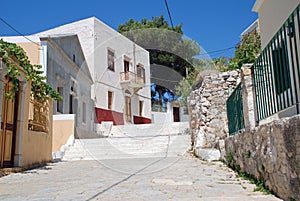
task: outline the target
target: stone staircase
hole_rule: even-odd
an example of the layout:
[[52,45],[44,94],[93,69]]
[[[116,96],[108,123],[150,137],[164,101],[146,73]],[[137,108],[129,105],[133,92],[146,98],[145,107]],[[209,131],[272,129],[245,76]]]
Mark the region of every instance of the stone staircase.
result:
[[182,155],[189,149],[190,141],[190,136],[187,131],[188,123],[175,125],[168,124],[164,129],[162,125],[143,125],[135,126],[137,125],[117,126],[113,127],[109,138],[84,139],[76,139],[73,145],[65,153],[62,159],[66,161],[83,160],[95,160],[118,159],[143,158],[166,157],[174,157]]
[[153,136],[174,135],[183,134],[187,134],[188,133],[189,123],[187,122],[173,122],[171,123],[151,124],[128,125],[120,126],[113,126],[110,132],[109,137],[134,137]]

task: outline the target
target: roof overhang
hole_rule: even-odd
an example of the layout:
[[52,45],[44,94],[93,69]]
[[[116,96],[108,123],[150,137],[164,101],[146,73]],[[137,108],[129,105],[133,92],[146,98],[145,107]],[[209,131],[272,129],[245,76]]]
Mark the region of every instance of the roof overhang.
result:
[[262,5],[265,0],[256,0],[256,1],[252,9],[253,12],[258,12],[260,9]]

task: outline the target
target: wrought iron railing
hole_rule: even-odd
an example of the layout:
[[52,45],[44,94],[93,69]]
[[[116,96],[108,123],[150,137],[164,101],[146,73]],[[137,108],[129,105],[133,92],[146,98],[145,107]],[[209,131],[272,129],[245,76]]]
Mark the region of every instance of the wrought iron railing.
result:
[[46,100],[41,101],[33,98],[30,99],[29,108],[29,124],[28,129],[34,131],[40,132],[44,132],[48,133],[49,131],[50,118],[49,111],[49,102]]
[[300,92],[299,87],[300,69],[299,62],[300,20],[300,12],[299,14],[300,3],[265,48],[252,66],[254,90],[255,90],[256,108],[256,121],[258,122],[264,119],[288,108],[294,107],[298,115],[299,113],[299,94]]
[[235,134],[239,131],[244,129],[245,127],[244,121],[243,106],[241,82],[232,93],[229,98],[228,98],[226,103],[227,111],[228,124],[229,132],[230,135],[234,135]]
[[124,82],[129,81],[142,85],[143,85],[145,81],[144,82],[144,78],[135,73],[129,71],[127,72],[121,72],[120,75],[120,82]]

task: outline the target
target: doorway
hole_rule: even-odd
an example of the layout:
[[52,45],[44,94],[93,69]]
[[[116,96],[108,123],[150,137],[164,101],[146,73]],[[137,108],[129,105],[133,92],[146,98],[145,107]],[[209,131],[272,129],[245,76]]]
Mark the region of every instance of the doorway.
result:
[[125,96],[125,118],[126,122],[131,123],[131,97],[127,96]]
[[5,78],[4,92],[2,102],[2,118],[0,134],[0,168],[11,167],[13,166],[13,162],[15,149],[15,138],[16,132],[15,134],[16,129],[15,122],[16,122],[18,101],[17,96],[18,98],[18,94],[15,94],[15,98],[13,97],[9,98],[9,99],[5,97],[5,94],[9,92],[13,88],[13,84],[9,78]]
[[173,116],[174,122],[180,122],[180,108],[177,107],[173,107]]

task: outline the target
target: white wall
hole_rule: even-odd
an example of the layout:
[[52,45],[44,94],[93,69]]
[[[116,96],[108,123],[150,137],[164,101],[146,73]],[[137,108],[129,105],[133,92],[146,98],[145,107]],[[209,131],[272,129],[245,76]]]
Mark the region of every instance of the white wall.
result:
[[[283,24],[298,5],[300,2],[299,0],[257,0],[256,6],[255,4],[254,9],[252,10],[258,12],[260,24],[261,38],[262,45],[262,49],[264,49],[269,42]],[[262,2],[260,6],[258,6],[259,4],[258,2]]]
[[[95,100],[95,106],[100,108],[107,109],[107,90],[114,92],[113,110],[119,112],[124,112],[124,103],[125,105],[124,93],[120,85],[119,78],[120,74],[123,70],[123,60],[125,56],[131,59],[131,64],[130,71],[135,72],[135,67],[137,64],[141,64],[145,67],[146,86],[138,92],[138,99],[134,98],[135,102],[132,102],[132,106],[133,115],[138,115],[136,108],[133,107],[138,107],[138,100],[144,101],[144,117],[151,118],[151,103],[150,80],[150,70],[149,53],[119,33],[96,18],[92,17],[68,24],[49,30],[37,34],[38,36],[45,36],[55,34],[77,34],[90,70],[91,76],[93,77],[94,85],[92,85],[91,98]],[[115,73],[107,69],[107,52],[108,48],[115,51]]]
[[[132,114],[138,116],[139,116],[139,100],[144,101],[144,108],[143,117],[151,118],[151,103],[150,80],[150,70],[149,53],[145,50],[100,21],[95,18],[95,35],[97,36],[95,39],[95,78],[96,82],[95,86],[96,106],[102,108],[107,109],[107,90],[114,92],[113,110],[124,113],[125,95],[120,84],[120,72],[124,72],[123,62],[125,58],[130,60],[130,72],[136,72],[136,65],[141,64],[144,66],[146,79],[145,87],[138,92],[136,96],[132,94]],[[107,53],[108,49],[113,51],[115,54],[115,70],[114,72],[108,69],[107,58]]]
[[152,112],[152,123],[157,124],[169,123],[174,122],[173,109],[173,108],[169,102],[167,104],[167,111],[165,112]]

